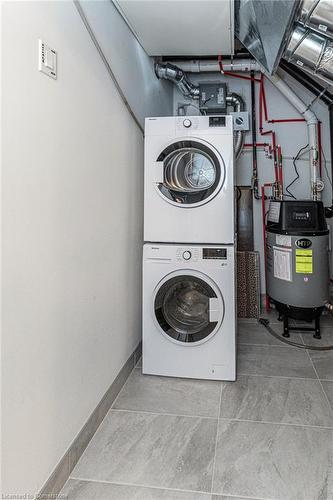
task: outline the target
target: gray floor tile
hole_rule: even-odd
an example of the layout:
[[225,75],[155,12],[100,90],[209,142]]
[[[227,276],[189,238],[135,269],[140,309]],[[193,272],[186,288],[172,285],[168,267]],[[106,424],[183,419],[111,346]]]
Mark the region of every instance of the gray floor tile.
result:
[[229,497],[231,496],[217,495],[213,495],[212,498],[212,500],[260,500],[252,497],[249,499],[249,497],[243,497],[235,496]]
[[234,495],[285,500],[328,500],[333,498],[333,471],[332,467],[333,455],[333,430],[317,428],[261,423],[220,420],[218,441],[213,484],[213,492],[226,495]]
[[325,314],[322,314],[321,319],[321,325],[323,326],[327,326],[333,328],[333,315],[329,313]]
[[275,346],[267,346],[245,345],[240,344],[238,347],[238,360],[237,369],[238,375],[244,374],[253,375],[279,376],[305,378],[317,378],[316,375],[306,351],[292,347],[288,348]]
[[[257,323],[239,323],[238,326],[237,336],[237,340],[239,344],[263,345],[277,345],[281,347],[288,347],[288,346],[272,336],[267,331],[265,327]],[[291,333],[291,341],[302,343],[301,336],[297,333]],[[279,334],[283,334],[283,329],[281,324],[273,324],[272,327],[275,332]]]
[[322,385],[325,392],[333,410],[333,381],[322,381]]
[[213,461],[216,433],[217,421],[213,419],[197,418],[111,410],[106,417],[72,473],[73,477],[147,486],[154,486],[162,488],[180,489],[204,492],[209,492],[211,487]]
[[239,324],[256,324],[258,323],[258,319],[256,318],[237,318],[238,325]]
[[135,369],[115,402],[114,408],[120,409],[149,411],[159,413],[167,413],[185,415],[193,415],[207,417],[218,417],[221,382],[187,379],[143,375],[140,369]]
[[321,339],[317,339],[313,338],[313,334],[303,333],[301,335],[303,343],[312,346],[327,346],[332,345],[333,347],[333,328],[326,327],[322,327],[324,328],[321,328],[321,334],[322,338]]
[[241,376],[233,383],[224,382],[222,386],[221,409],[221,418],[296,424],[333,427],[333,414],[324,395],[319,381],[313,380],[278,378],[259,376]]
[[70,479],[66,484],[60,494],[69,500],[211,500],[211,495],[203,493],[185,492],[178,491],[136,486],[121,485],[109,483],[85,481]]
[[323,380],[333,380],[333,351],[318,351],[308,350],[309,353],[314,366],[319,378]]
[[269,319],[270,323],[273,324],[281,324],[281,323],[278,319],[278,311],[272,308],[269,312],[265,312],[267,311],[263,310],[260,316],[261,317],[263,317]]

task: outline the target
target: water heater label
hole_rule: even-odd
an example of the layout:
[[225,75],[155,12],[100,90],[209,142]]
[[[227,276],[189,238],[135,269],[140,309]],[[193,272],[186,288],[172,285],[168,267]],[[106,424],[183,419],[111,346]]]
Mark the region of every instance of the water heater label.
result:
[[296,273],[308,274],[312,274],[313,272],[313,250],[308,250],[303,249],[301,250],[296,250]]
[[273,247],[274,255],[274,276],[275,278],[291,282],[292,281],[291,262],[291,256],[292,254],[291,249],[284,249]]
[[276,245],[287,247],[291,247],[291,236],[283,235],[276,234]]
[[278,223],[280,214],[281,203],[277,202],[271,201],[269,209],[268,217],[268,221],[275,223]]

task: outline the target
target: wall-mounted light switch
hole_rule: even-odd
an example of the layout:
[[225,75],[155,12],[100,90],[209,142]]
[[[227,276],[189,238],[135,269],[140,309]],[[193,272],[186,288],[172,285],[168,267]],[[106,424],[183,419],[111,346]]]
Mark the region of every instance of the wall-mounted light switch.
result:
[[54,79],[58,78],[57,77],[57,53],[41,40],[39,40],[39,70]]

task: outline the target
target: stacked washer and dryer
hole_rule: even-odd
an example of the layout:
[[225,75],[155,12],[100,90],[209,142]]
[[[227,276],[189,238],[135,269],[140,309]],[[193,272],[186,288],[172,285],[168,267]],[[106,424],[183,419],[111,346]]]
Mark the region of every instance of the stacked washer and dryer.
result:
[[174,117],[146,118],[145,129],[144,246],[143,255],[143,373],[168,376],[223,380],[235,380],[236,368],[235,232],[234,169],[233,124],[231,116],[195,116],[191,117]]

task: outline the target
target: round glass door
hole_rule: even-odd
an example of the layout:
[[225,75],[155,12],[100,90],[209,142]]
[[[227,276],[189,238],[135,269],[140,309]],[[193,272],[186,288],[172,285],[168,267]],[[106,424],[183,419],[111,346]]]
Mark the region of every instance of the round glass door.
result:
[[221,186],[224,176],[224,165],[222,159],[219,160],[217,155],[209,148],[204,144],[194,141],[180,141],[171,145],[162,152],[156,161],[163,162],[163,181],[158,186],[161,193],[170,202],[180,205],[188,205],[199,204],[208,201],[209,198],[213,197]]
[[215,318],[212,319],[210,310],[212,299],[217,303],[217,294],[207,282],[200,278],[192,275],[179,275],[171,278],[162,284],[156,295],[154,305],[155,316],[158,323],[166,335],[177,341],[184,343],[193,343],[201,341],[213,333],[219,321]]

